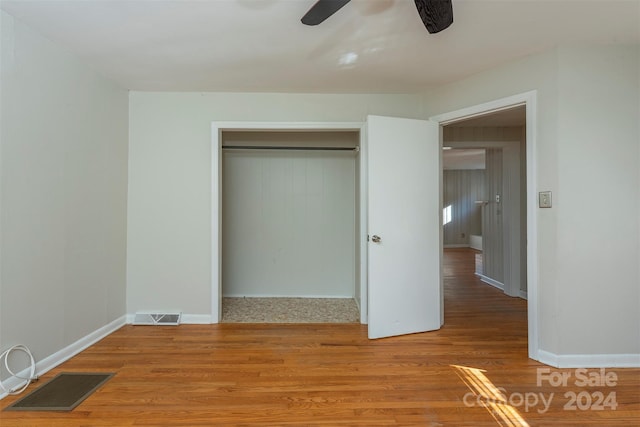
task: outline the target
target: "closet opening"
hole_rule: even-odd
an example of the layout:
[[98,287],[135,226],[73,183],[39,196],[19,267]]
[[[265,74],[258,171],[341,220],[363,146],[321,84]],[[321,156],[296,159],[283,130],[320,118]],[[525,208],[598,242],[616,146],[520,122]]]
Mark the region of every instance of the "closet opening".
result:
[[220,261],[222,310],[220,322],[273,323],[360,323],[360,251],[360,132],[356,130],[221,130],[220,173],[221,254]]

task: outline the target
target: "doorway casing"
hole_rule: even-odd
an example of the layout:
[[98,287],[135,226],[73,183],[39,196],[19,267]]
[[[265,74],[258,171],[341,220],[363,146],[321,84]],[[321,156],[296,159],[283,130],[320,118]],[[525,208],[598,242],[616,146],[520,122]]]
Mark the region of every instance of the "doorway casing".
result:
[[537,91],[534,90],[442,114],[430,117],[430,120],[437,122],[442,126],[484,115],[498,112],[520,106],[526,107],[526,210],[527,223],[526,242],[527,276],[528,337],[528,354],[531,359],[540,361],[539,350],[539,335],[538,264],[537,245],[538,247],[536,188],[537,176],[536,159],[537,99]]
[[362,159],[366,158],[366,148],[365,127],[363,123],[355,122],[212,122],[211,179],[211,237],[212,241],[211,264],[211,323],[220,323],[222,314],[222,269],[221,265],[222,243],[222,220],[221,216],[222,196],[222,155],[223,131],[253,131],[257,132],[298,131],[320,132],[333,131],[351,131],[359,133],[359,154],[356,159],[359,183],[358,187],[359,221],[358,238],[359,264],[355,266],[359,273],[359,281],[355,284],[358,289],[360,316],[360,323],[367,324],[367,269],[366,258],[367,250],[366,239],[360,238],[366,235],[366,204],[366,176],[365,163]]

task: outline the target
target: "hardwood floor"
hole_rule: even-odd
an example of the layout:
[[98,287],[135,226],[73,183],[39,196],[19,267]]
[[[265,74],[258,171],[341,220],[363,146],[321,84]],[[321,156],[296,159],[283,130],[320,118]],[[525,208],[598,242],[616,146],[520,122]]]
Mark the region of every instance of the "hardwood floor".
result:
[[[537,386],[538,369],[547,367],[527,358],[527,330],[526,301],[512,298],[474,278],[473,250],[447,250],[445,258],[445,325],[440,331],[369,341],[365,326],[357,324],[247,324],[183,325],[174,327],[126,326],[42,377],[43,382],[63,371],[103,371],[117,374],[71,413],[31,412],[0,412],[0,426],[286,426],[325,425],[404,426],[621,426],[638,425],[640,418],[640,369],[607,369],[618,377],[615,386],[575,386],[575,370],[549,368],[547,375],[571,374],[567,387],[554,387],[546,380]],[[616,410],[586,410],[587,397],[594,404],[600,391],[606,397],[615,391]],[[564,406],[572,403],[565,393],[577,394],[576,410],[565,410]],[[2,408],[11,404],[17,397],[6,397],[0,404]],[[496,390],[502,391],[511,405],[503,404]],[[539,398],[552,401],[546,411]],[[534,403],[534,397],[539,400],[536,406],[525,407],[524,402]]]

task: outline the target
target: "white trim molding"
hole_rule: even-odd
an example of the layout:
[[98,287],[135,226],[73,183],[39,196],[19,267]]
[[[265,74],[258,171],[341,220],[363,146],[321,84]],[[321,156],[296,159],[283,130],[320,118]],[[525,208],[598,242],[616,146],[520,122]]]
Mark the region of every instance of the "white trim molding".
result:
[[501,290],[504,290],[504,284],[487,276],[477,273],[476,274],[480,279],[483,282]]
[[[223,131],[241,131],[245,130],[258,131],[356,131],[360,133],[360,159],[366,158],[366,127],[364,122],[290,122],[212,121],[211,126],[211,267],[211,310],[210,323],[220,323],[222,312],[221,257],[221,216],[220,212],[221,204],[221,168],[222,158],[221,154],[222,136]],[[367,276],[363,273],[367,270],[366,241],[366,209],[363,208],[366,201],[365,161],[360,160],[360,186],[359,190],[360,198],[360,265],[355,267],[360,269],[359,293],[361,308],[361,323],[367,323]]]
[[536,95],[537,91],[531,91],[503,98],[477,105],[464,108],[430,117],[430,120],[434,120],[443,126],[485,115],[489,113],[496,113],[501,111],[510,109],[517,106],[525,105],[533,99]]
[[558,368],[640,368],[640,354],[604,354],[582,355],[578,354],[568,355],[557,355],[543,350],[539,350],[539,361],[545,364]]
[[212,316],[208,314],[184,314],[183,312],[181,319],[181,324],[209,324],[213,323],[212,320]]
[[[36,374],[40,376],[63,363],[84,350],[117,330],[126,324],[128,319],[128,315],[124,315],[91,333],[36,363]],[[12,377],[3,382],[8,389],[14,389],[21,386],[26,382],[15,377]],[[18,373],[19,377],[26,377],[30,374],[28,368]],[[5,398],[7,393],[0,394],[0,399]]]

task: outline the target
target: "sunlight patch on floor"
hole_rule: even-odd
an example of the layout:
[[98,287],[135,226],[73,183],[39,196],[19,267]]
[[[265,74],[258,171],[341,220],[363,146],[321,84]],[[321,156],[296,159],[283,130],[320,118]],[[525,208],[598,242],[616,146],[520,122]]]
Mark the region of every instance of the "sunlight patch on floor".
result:
[[484,406],[500,426],[517,427],[529,427],[529,424],[525,421],[516,408],[509,404],[507,398],[504,393],[500,390],[489,380],[481,369],[455,365],[451,365],[462,380],[469,388],[473,396],[469,399],[470,394],[465,395],[464,400],[465,405],[470,406]]

